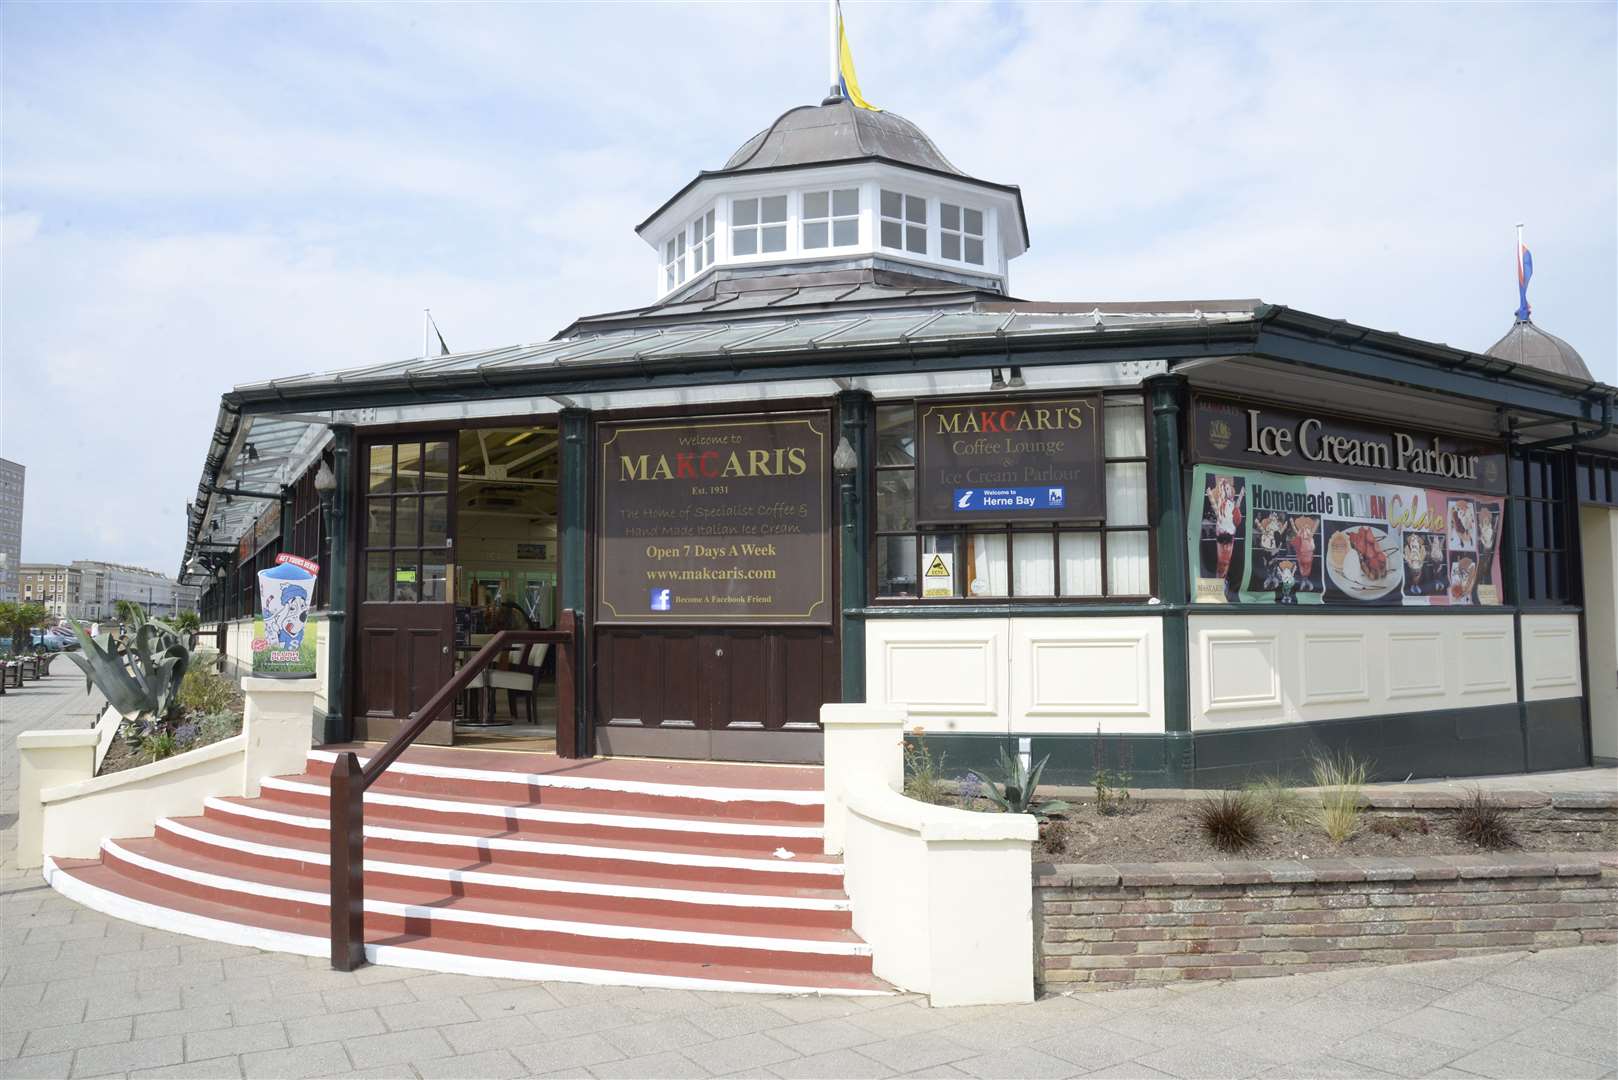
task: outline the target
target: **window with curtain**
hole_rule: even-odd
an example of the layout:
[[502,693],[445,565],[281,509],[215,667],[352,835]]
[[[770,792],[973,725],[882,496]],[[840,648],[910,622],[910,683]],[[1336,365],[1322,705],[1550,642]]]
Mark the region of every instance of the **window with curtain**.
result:
[[1104,397],[1103,431],[1106,521],[1095,525],[1062,525],[1009,522],[976,524],[968,528],[922,528],[917,525],[915,403],[880,405],[876,410],[875,495],[875,595],[877,599],[920,597],[920,575],[929,555],[943,553],[955,556],[955,598],[1088,598],[1149,596],[1152,588],[1152,549],[1148,523],[1148,464],[1144,404],[1137,394]]

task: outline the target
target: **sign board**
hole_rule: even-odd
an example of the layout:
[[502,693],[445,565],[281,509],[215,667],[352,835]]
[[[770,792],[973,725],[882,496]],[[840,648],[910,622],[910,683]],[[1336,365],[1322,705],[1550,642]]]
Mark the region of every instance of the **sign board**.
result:
[[262,608],[256,620],[251,644],[253,675],[284,678],[314,678],[316,674],[317,646],[315,633],[307,633],[307,618],[314,601],[319,565],[307,559],[284,553],[277,557],[276,565],[257,574]]
[[1506,494],[1506,458],[1503,444],[1485,439],[1409,430],[1266,405],[1197,398],[1194,411],[1192,447],[1198,461],[1222,462],[1248,467],[1418,485],[1431,484],[1445,489]]
[[600,424],[598,428],[599,478],[597,564],[598,621],[605,623],[751,624],[788,623],[830,624],[833,614],[830,596],[832,525],[828,504],[830,413],[818,412]]
[[976,519],[1023,519],[1041,521],[1098,521],[1105,517],[1102,436],[1102,411],[1098,394],[1057,398],[956,402],[927,402],[918,406],[918,523],[925,525],[956,525]]
[[1501,541],[1505,534],[1504,497],[1336,478],[1306,477],[1199,464],[1194,471],[1189,543],[1195,602],[1354,606],[1426,606],[1499,605],[1502,601]]
[[925,566],[922,577],[923,583],[923,596],[929,598],[946,598],[955,596],[954,579],[954,553],[934,552],[923,556]]

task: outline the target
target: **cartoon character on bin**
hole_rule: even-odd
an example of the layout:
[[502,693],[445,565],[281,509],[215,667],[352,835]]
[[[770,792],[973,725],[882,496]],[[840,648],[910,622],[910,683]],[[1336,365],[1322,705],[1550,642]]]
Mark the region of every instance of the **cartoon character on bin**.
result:
[[268,591],[264,594],[263,605],[267,635],[272,635],[279,648],[293,650],[301,648],[309,607],[307,590],[297,585],[286,585],[277,596]]

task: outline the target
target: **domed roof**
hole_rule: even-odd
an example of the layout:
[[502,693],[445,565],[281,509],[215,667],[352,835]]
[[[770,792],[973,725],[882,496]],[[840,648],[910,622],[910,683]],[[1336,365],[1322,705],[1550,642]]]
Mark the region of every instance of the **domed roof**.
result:
[[1487,355],[1560,375],[1593,382],[1593,377],[1579,353],[1565,341],[1542,330],[1528,320],[1518,320],[1506,334],[1487,350]]
[[893,112],[859,109],[842,97],[830,97],[818,106],[801,106],[783,113],[771,126],[745,142],[718,171],[724,173],[877,158],[960,176],[964,176],[916,125]]

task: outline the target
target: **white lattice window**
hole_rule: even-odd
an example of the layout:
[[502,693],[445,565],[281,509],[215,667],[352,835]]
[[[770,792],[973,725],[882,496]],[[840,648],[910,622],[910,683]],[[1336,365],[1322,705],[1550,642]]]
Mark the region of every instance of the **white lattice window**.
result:
[[858,240],[859,188],[806,192],[803,196],[802,247],[807,250],[857,245]]
[[672,237],[666,242],[664,256],[665,289],[672,289],[685,281],[687,275],[686,260],[687,243],[685,233],[681,232]]
[[927,254],[927,200],[923,197],[883,189],[880,194],[880,238],[881,246],[923,255]]
[[732,252],[734,256],[748,256],[763,253],[785,252],[787,236],[787,195],[732,200],[731,212]]
[[984,265],[983,211],[947,203],[940,203],[940,224],[941,256],[946,259],[980,265]]
[[693,274],[699,273],[714,262],[715,252],[714,232],[715,228],[715,212],[711,210],[700,216],[690,224],[690,244]]

